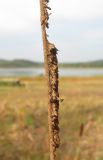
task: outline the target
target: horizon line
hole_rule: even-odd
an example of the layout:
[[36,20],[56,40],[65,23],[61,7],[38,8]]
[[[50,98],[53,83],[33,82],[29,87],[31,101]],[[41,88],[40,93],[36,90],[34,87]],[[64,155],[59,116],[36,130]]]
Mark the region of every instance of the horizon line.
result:
[[[24,61],[22,60],[26,61],[30,61],[36,63],[44,63],[44,61],[37,61],[27,58],[29,59],[25,58],[9,58],[11,59],[5,58],[0,58],[0,60],[9,61],[21,60]],[[79,61],[73,61],[75,62],[71,61],[67,61],[69,62],[65,61],[63,62],[59,61],[59,63],[63,64],[66,63],[64,64],[71,63],[69,64],[74,63],[85,63],[99,61],[103,61],[103,59],[93,59],[93,60]]]

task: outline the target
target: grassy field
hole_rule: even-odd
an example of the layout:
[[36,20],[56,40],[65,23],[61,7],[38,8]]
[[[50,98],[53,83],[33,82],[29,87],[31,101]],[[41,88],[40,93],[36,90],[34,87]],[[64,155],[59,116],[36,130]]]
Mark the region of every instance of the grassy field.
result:
[[[47,108],[47,102],[46,83],[43,78],[38,77],[36,78],[20,78],[20,85],[12,85],[12,79],[7,79],[1,78],[0,81],[0,160],[48,160],[49,155],[48,138]],[[60,130],[61,144],[60,148],[58,152],[58,160],[103,160],[103,77],[98,77],[94,78],[60,78],[60,97],[65,99],[60,105]],[[80,130],[84,128],[82,137],[80,135]]]

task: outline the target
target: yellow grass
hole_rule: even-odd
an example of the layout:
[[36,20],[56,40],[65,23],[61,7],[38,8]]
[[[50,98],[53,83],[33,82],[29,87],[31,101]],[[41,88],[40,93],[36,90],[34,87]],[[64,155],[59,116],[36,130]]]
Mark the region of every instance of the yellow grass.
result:
[[[37,77],[35,78],[20,78],[20,81],[23,86],[0,86],[0,160],[47,160],[49,155],[48,138],[47,110],[47,89],[45,79],[41,77]],[[103,124],[103,78],[97,77],[92,78],[60,78],[60,97],[65,100],[60,104],[60,126],[61,146],[58,152],[58,160],[103,160]],[[80,128],[81,124],[85,125],[84,126],[84,130],[82,138],[79,136]]]

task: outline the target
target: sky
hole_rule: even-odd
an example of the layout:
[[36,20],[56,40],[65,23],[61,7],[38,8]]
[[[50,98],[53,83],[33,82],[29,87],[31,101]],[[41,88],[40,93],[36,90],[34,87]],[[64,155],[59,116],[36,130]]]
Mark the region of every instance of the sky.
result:
[[[50,27],[48,31],[49,36],[49,40],[53,43],[55,43],[57,48],[59,49],[58,56],[60,62],[78,62],[96,60],[103,59],[103,0],[50,0],[50,5],[52,9],[52,14],[50,18]],[[43,61],[43,52],[41,32],[40,23],[40,15],[39,0],[0,0],[0,58],[7,59],[13,59],[17,58],[22,59],[27,59],[35,61]]]

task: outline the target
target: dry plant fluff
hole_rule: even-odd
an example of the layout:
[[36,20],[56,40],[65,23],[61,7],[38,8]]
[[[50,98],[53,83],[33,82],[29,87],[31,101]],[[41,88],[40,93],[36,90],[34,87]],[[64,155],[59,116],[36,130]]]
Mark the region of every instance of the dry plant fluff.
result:
[[50,160],[55,160],[56,158],[56,150],[59,146],[60,145],[59,132],[59,122],[58,118],[59,104],[59,99],[58,82],[59,84],[58,68],[57,51],[58,51],[54,44],[50,43],[48,40],[46,30],[47,29],[49,28],[49,22],[48,22],[50,14],[48,13],[51,9],[49,6],[49,0],[40,0],[40,6],[41,20],[41,24],[42,36],[43,42],[44,56],[45,66],[46,76],[48,87],[48,116],[49,130],[49,134],[50,152]]

